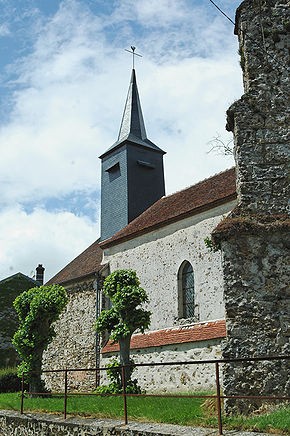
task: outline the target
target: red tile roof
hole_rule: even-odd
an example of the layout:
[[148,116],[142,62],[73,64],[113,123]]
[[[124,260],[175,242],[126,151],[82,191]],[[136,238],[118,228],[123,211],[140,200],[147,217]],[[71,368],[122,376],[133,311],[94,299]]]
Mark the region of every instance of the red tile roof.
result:
[[[219,320],[215,321],[211,321],[189,326],[182,326],[175,328],[152,331],[142,334],[133,335],[131,340],[130,349],[134,349],[147,348],[167,345],[184,343],[195,342],[213,339],[217,339],[226,337],[226,327],[225,320]],[[102,350],[102,354],[119,351],[119,344],[109,341]]]
[[110,238],[100,243],[101,248],[106,248],[139,235],[143,234],[168,224],[209,209],[232,200],[236,198],[236,184],[235,167],[227,170],[202,181],[188,188],[168,196],[163,197],[155,203],[134,220]]
[[82,278],[88,276],[97,272],[104,266],[101,264],[103,252],[99,245],[99,240],[97,240],[83,252],[78,256],[46,283],[51,284],[56,283],[58,284],[67,282]]
[[138,235],[146,233],[158,228],[187,217],[196,214],[232,200],[236,198],[235,169],[232,168],[200,182],[186,189],[160,199],[133,221],[109,239],[100,243],[98,239],[89,247],[46,283],[48,284],[57,283],[64,283],[76,280],[99,271],[103,266],[101,265],[102,257],[102,249],[118,243],[124,240],[131,239]]

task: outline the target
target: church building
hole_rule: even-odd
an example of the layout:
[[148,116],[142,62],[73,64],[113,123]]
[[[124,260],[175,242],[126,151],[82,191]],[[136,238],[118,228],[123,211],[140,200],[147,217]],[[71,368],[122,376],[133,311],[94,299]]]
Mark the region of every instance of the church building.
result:
[[[95,319],[108,304],[101,291],[103,278],[116,269],[134,269],[149,297],[148,309],[152,312],[150,329],[143,334],[134,334],[131,343],[132,356],[136,363],[193,361],[200,360],[229,359],[223,365],[223,391],[226,396],[239,395],[290,396],[289,366],[290,346],[290,279],[289,156],[290,122],[289,73],[286,66],[289,61],[289,0],[262,1],[244,0],[237,10],[235,32],[238,36],[245,94],[227,110],[227,129],[234,134],[236,170],[232,168],[169,196],[164,196],[163,151],[147,138],[138,92],[135,71],[133,70],[118,139],[102,156],[101,237],[48,282],[62,284],[68,291],[69,303],[61,318],[56,324],[56,336],[44,355],[44,368],[93,368],[106,365],[109,358],[117,353],[118,346],[97,336],[94,329]],[[136,376],[142,388],[150,392],[211,390],[216,382],[213,365],[177,365],[170,371],[163,365],[154,368],[138,367]],[[81,371],[70,377],[70,389],[92,389],[100,379]],[[240,400],[227,400],[227,409],[237,413],[250,412],[262,404],[258,401]],[[45,379],[48,387],[63,389],[63,380],[53,376]],[[211,236],[219,251],[210,250],[205,242]],[[235,358],[248,360],[236,364]],[[276,358],[265,362],[268,355]],[[251,362],[257,356],[260,362]]]
[[[107,303],[101,292],[102,280],[111,272],[117,269],[134,269],[149,297],[148,309],[152,312],[150,330],[144,334],[134,334],[131,343],[132,357],[137,362],[147,362],[214,358],[221,355],[221,342],[226,335],[221,264],[221,253],[210,251],[205,242],[218,223],[232,210],[236,203],[235,170],[229,169],[182,191],[165,197],[163,159],[164,151],[147,138],[138,90],[135,69],[133,69],[117,142],[100,156],[102,169],[101,194],[101,237],[48,282],[62,284],[68,291],[70,301],[65,313],[57,324],[57,336],[44,355],[44,367],[87,367],[104,366],[118,350],[118,345],[105,342],[94,333],[94,321]],[[168,380],[163,377],[162,371],[154,376],[148,372],[141,371],[138,377],[143,388],[154,390],[178,389],[211,388],[214,383],[214,372],[204,368],[197,370],[193,381],[189,368],[184,367]],[[85,380],[75,380],[75,387],[81,386]]]

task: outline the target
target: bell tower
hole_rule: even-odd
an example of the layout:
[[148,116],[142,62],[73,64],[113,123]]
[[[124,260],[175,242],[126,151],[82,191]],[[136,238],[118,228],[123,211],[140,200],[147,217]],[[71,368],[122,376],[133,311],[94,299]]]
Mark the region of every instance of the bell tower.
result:
[[165,194],[163,159],[164,152],[147,138],[140,102],[136,79],[135,69],[133,68],[128,92],[118,137],[117,141],[104,153],[100,157],[102,164],[101,199],[101,241],[109,238],[124,227]]

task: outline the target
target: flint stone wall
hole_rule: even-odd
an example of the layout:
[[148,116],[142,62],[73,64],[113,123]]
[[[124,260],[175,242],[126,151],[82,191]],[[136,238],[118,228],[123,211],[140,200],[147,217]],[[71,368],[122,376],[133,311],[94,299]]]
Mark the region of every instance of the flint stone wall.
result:
[[[152,366],[135,368],[132,377],[137,379],[141,389],[149,393],[175,393],[205,391],[212,391],[216,389],[215,376],[215,364],[185,365],[179,364],[170,366]],[[202,360],[221,359],[221,339],[202,341],[195,343],[188,343],[132,350],[131,356],[136,364],[145,363],[193,361]],[[102,356],[101,362],[102,366],[106,366],[110,361],[114,354],[110,353]],[[107,384],[108,382],[104,373],[101,374],[101,384]]]
[[[238,357],[253,357],[290,355],[290,290],[289,285],[290,255],[289,251],[290,243],[289,233],[283,236],[275,232],[268,234],[240,234],[239,238],[223,243],[224,261],[225,272],[228,276],[225,298],[225,302],[227,313],[227,339],[223,351],[223,358]],[[224,393],[234,395],[249,395],[290,396],[290,360],[279,360],[250,363],[224,365]],[[247,412],[260,407],[261,401],[251,401],[236,400],[227,402],[228,410]],[[231,267],[234,258],[235,268]]]
[[290,103],[289,80],[290,50],[290,35],[289,4],[288,0],[245,0],[238,9],[236,17],[236,34],[238,32],[245,93],[241,98],[229,108],[227,129],[234,132],[235,146],[235,155],[237,170],[237,183],[238,203],[240,208],[247,213],[264,214],[264,213],[279,214],[289,212],[290,182],[289,148],[290,136]]
[[[150,330],[155,330],[167,328],[199,321],[201,322],[220,319],[224,319],[223,282],[220,252],[213,253],[205,245],[204,239],[209,236],[213,228],[234,208],[235,202],[231,202],[172,224],[165,227],[106,249],[104,253],[104,263],[109,263],[111,272],[118,269],[132,269],[136,271],[142,286],[148,294],[149,300],[147,308],[152,312]],[[141,388],[149,392],[167,392],[203,390],[212,390],[215,386],[215,374],[213,365],[193,366],[180,366],[141,367],[135,370],[132,376],[137,378]],[[213,359],[221,357],[221,339],[139,349],[130,351],[135,363],[147,363]],[[195,285],[195,310],[196,318],[192,320],[180,319],[178,315],[178,271],[185,259],[193,265]],[[106,366],[112,354],[103,354],[101,360],[101,366]],[[106,384],[105,373],[101,373],[101,383]]]
[[[289,63],[289,2],[285,0],[245,0],[237,11],[236,28],[240,43],[241,63],[244,75],[245,95],[229,109],[227,128],[234,132],[237,176],[238,207],[214,230],[214,238],[221,244],[223,255],[224,291],[227,331],[228,335],[223,351],[223,357],[252,357],[290,354],[290,304],[289,211],[290,137],[289,72],[287,67]],[[224,391],[226,395],[290,395],[289,374],[289,360],[255,364],[227,365],[224,371]],[[248,412],[258,407],[259,401],[227,401],[227,411],[232,412]]]
[[[149,298],[148,309],[152,312],[150,330],[156,330],[197,321],[204,321],[220,319],[224,319],[223,286],[223,281],[221,261],[221,252],[213,253],[206,247],[204,239],[209,236],[214,228],[235,206],[236,202],[230,202],[223,205],[191,217],[178,221],[167,226],[104,250],[104,263],[109,263],[111,272],[120,269],[132,269],[136,271],[142,286],[146,291]],[[179,318],[178,307],[178,271],[185,259],[193,265],[195,293],[195,319],[188,321]]]
[[[19,436],[33,436],[31,435],[43,436],[118,436],[192,436],[193,434],[197,436],[209,436],[209,430],[205,428],[197,428],[167,424],[145,423],[130,423],[126,426],[119,420],[102,420],[98,419],[70,417],[66,420],[58,416],[43,414],[30,414],[20,415],[20,413],[13,411],[0,411],[0,436],[16,435]],[[267,436],[266,434],[258,433],[253,434],[248,432],[242,434],[245,436]],[[210,429],[211,433],[216,431]]]
[[[43,356],[43,370],[74,368],[96,368],[96,334],[94,329],[94,325],[96,317],[96,280],[92,278],[72,285],[66,286],[68,293],[69,301],[59,320],[55,324],[56,336],[49,345]],[[69,390],[90,390],[95,387],[95,374],[92,372],[80,372],[69,373]],[[64,391],[64,373],[49,373],[44,376],[45,383],[47,388],[54,391]]]

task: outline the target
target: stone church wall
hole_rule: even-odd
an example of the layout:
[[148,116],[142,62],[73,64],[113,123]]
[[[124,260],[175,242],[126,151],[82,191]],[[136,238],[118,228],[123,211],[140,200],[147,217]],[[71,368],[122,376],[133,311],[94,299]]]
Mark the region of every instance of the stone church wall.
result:
[[[247,0],[242,3],[237,13],[236,31],[239,37],[241,61],[244,77],[245,94],[228,111],[228,129],[234,132],[237,176],[238,205],[234,212],[219,225],[214,233],[215,241],[221,244],[224,259],[225,303],[227,330],[228,335],[223,352],[223,357],[258,357],[290,354],[290,283],[289,256],[290,241],[289,230],[290,225],[289,208],[290,139],[289,62],[290,31],[289,24],[289,2],[285,0],[273,0],[269,1]],[[224,368],[224,391],[226,395],[290,395],[289,374],[290,365],[289,360],[256,364],[231,364]],[[228,401],[227,406],[229,412],[247,412],[259,407],[260,401]]]
[[[156,330],[192,323],[192,319],[188,320],[178,319],[178,298],[177,275],[180,266],[184,260],[190,261],[194,267],[195,275],[196,298],[198,321],[205,321],[224,318],[223,287],[220,253],[211,253],[203,242],[218,222],[234,207],[234,201],[212,210],[170,225],[165,228],[144,237],[146,239],[130,241],[120,247],[120,252],[105,256],[104,263],[109,262],[110,271],[120,268],[131,268],[137,271],[143,287],[148,291],[150,301],[149,308],[153,312],[151,328]],[[94,329],[96,314],[96,294],[97,282],[95,277],[66,286],[69,297],[69,302],[59,321],[55,323],[56,336],[43,355],[43,370],[66,368],[96,368],[96,335]],[[188,344],[133,350],[133,354],[137,362],[144,362],[147,358],[151,362],[157,361],[186,360],[193,358],[209,359],[220,355],[220,339],[211,339],[207,341],[201,341],[195,344]],[[180,368],[173,370],[167,386],[173,388],[176,383],[186,390],[192,390],[192,385],[196,388],[210,389],[214,383],[212,368]],[[69,390],[92,390],[96,384],[96,374],[83,371],[69,374]],[[47,388],[55,391],[64,389],[64,373],[44,374]],[[167,389],[162,382],[162,371],[154,371],[154,390]],[[149,387],[153,376],[146,371],[138,370],[145,389]],[[105,358],[101,360],[101,366],[105,365],[109,357],[107,353]]]
[[[133,378],[137,378],[140,387],[148,393],[175,393],[205,391],[211,391],[215,389],[215,368],[214,364],[191,365],[178,364],[173,366],[159,366],[137,367],[133,373]],[[136,364],[162,362],[162,363],[198,360],[208,360],[221,358],[221,339],[212,340],[163,346],[144,349],[135,349],[131,351],[131,356]],[[106,366],[116,354],[108,353],[102,357],[102,366]],[[106,384],[106,377],[103,372],[101,378],[101,383]]]
[[[224,319],[223,280],[221,266],[221,252],[213,253],[206,247],[204,239],[209,236],[213,229],[234,206],[236,202],[231,202],[211,210],[167,226],[158,230],[105,250],[104,263],[109,263],[111,272],[117,269],[132,269],[136,271],[142,286],[147,292],[149,297],[148,309],[152,312],[150,331],[175,327],[179,325],[190,328],[192,322],[199,323],[211,320],[220,320]],[[140,367],[134,373],[143,389],[149,392],[191,392],[195,390],[213,390],[215,385],[215,369],[213,365],[208,364],[201,366],[181,365],[170,367],[165,366],[155,367]],[[213,359],[221,357],[221,338],[187,343],[175,344],[132,350],[132,357],[136,363],[147,363]],[[178,319],[178,270],[185,259],[193,265],[195,284],[196,319]],[[105,366],[114,354],[110,353],[102,354],[101,365]],[[106,379],[102,373],[101,382],[104,383]]]
[[178,318],[178,271],[183,261],[187,260],[192,264],[194,273],[195,289],[196,317],[195,321],[204,321],[224,318],[223,287],[223,282],[221,266],[221,253],[212,253],[206,246],[204,240],[221,220],[234,206],[234,201],[203,213],[183,220],[142,236],[138,237],[105,250],[104,255],[104,263],[109,263],[111,272],[117,269],[132,269],[136,271],[142,286],[148,294],[149,298],[148,308],[152,313],[150,329],[154,330],[173,326],[187,321]]
[[[55,323],[56,336],[49,345],[43,356],[43,370],[74,368],[92,368],[96,367],[96,334],[94,328],[94,324],[96,317],[96,287],[95,279],[88,279],[73,285],[67,286],[69,300],[68,304],[59,321]],[[95,385],[95,377],[94,373],[88,373],[84,372],[69,373],[69,390],[91,390]],[[64,390],[64,373],[49,373],[43,377],[47,388],[55,391]]]

